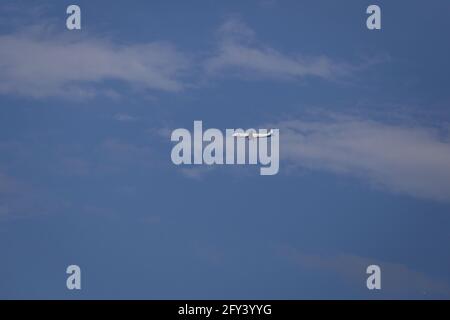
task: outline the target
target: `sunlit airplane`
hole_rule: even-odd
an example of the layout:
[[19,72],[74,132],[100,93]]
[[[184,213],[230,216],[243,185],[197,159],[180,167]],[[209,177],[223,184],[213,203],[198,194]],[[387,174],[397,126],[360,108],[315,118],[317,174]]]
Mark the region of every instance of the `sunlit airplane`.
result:
[[255,138],[265,138],[269,137],[273,134],[273,130],[271,129],[270,131],[266,133],[248,132],[237,132],[232,135],[233,137],[248,138],[250,139]]

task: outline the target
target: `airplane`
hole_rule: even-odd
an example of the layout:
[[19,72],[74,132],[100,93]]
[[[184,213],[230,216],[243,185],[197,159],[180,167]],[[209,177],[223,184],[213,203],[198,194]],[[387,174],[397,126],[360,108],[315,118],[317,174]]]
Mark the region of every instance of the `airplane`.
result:
[[266,133],[246,132],[237,132],[232,135],[234,137],[247,138],[251,139],[256,138],[265,138],[269,137],[273,134],[273,130],[271,129],[270,131]]

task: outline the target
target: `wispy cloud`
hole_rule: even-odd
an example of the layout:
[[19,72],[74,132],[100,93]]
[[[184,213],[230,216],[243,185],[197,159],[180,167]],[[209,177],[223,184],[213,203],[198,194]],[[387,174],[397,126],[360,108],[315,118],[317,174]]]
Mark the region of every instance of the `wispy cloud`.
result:
[[306,253],[289,246],[283,246],[278,249],[279,253],[290,260],[301,268],[318,270],[324,272],[332,272],[349,282],[357,288],[366,290],[366,280],[368,276],[365,271],[367,267],[374,264],[380,266],[381,270],[381,278],[382,288],[380,293],[385,297],[400,298],[407,296],[425,297],[428,295],[432,297],[450,297],[450,288],[443,279],[436,279],[425,274],[412,269],[402,264],[384,261],[377,259],[350,254],[312,254]]
[[212,172],[214,168],[210,166],[200,166],[198,167],[188,167],[182,168],[178,171],[180,172],[185,176],[192,179],[197,180],[201,180],[208,174]]
[[181,77],[189,64],[188,59],[169,43],[163,42],[155,42],[129,45],[117,44],[111,41],[87,36],[81,37],[64,36],[61,34],[39,27],[0,36],[0,93],[7,94],[17,94],[39,98],[51,96],[76,97],[90,97],[100,94],[113,95],[118,94],[107,85],[107,81],[118,81],[134,88],[146,90],[159,90],[172,92],[181,91],[184,87]]
[[155,42],[132,44],[120,44],[108,39],[96,37],[85,33],[81,36],[56,31],[51,26],[38,25],[0,35],[0,94],[16,94],[36,98],[55,97],[88,98],[100,95],[116,98],[121,95],[117,83],[139,90],[144,97],[150,91],[178,92],[188,87],[196,87],[194,80],[206,72],[208,76],[226,75],[257,76],[256,79],[267,78],[280,80],[293,80],[311,76],[330,80],[353,74],[359,67],[351,64],[336,61],[324,55],[312,56],[284,54],[275,48],[258,43],[255,32],[238,19],[229,19],[219,29],[219,42],[215,51],[207,54],[210,58],[195,62],[169,42]]
[[37,214],[49,214],[54,212],[59,209],[63,208],[66,204],[58,199],[52,199],[52,202],[47,201],[51,195],[45,190],[18,179],[0,171],[0,222],[7,220],[28,217]]
[[132,122],[138,120],[138,118],[125,113],[118,113],[114,115],[114,119],[118,120],[116,121],[128,122]]
[[216,74],[231,70],[236,71],[240,75],[256,75],[260,77],[290,80],[310,76],[328,79],[333,79],[351,73],[355,67],[348,64],[337,62],[323,55],[319,56],[308,57],[298,54],[294,56],[285,54],[269,46],[259,44],[256,39],[254,31],[241,21],[237,19],[228,19],[219,29],[220,42],[216,54],[205,62],[206,69],[209,73]]
[[344,116],[332,116],[325,120],[296,120],[282,121],[272,126],[280,129],[281,156],[285,166],[298,168],[327,171],[362,178],[378,186],[384,187],[391,191],[425,198],[450,201],[450,136],[447,128],[440,130],[415,124],[391,124],[360,118]]
[[108,139],[102,143],[99,149],[100,155],[101,158],[105,157],[105,165],[116,168],[123,171],[121,164],[126,164],[131,165],[134,167],[138,166],[142,166],[146,167],[153,164],[152,160],[155,158],[154,154],[154,150],[146,145],[139,145],[122,140],[114,139]]

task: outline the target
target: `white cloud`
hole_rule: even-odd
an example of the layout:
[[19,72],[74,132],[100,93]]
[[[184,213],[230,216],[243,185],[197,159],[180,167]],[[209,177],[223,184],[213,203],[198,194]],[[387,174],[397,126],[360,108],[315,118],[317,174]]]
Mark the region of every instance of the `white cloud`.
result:
[[450,289],[444,280],[436,279],[425,274],[412,269],[402,264],[384,261],[376,259],[349,254],[310,254],[302,252],[290,246],[283,246],[278,249],[280,253],[302,268],[308,269],[321,270],[327,272],[332,272],[350,282],[355,287],[365,291],[367,278],[366,269],[369,265],[379,265],[381,269],[381,282],[382,286],[381,293],[389,297],[395,298],[404,297],[412,294],[421,296],[430,295],[441,297],[450,297]]
[[[50,96],[89,97],[99,94],[114,95],[114,91],[106,87],[105,82],[110,80],[126,83],[134,88],[155,90],[172,91],[182,90],[184,86],[180,78],[183,72],[188,66],[188,60],[170,44],[157,42],[131,45],[121,45],[108,41],[89,37],[75,38],[39,29],[35,31],[18,32],[0,36],[0,93],[6,94],[13,93],[38,98]],[[103,88],[99,88],[98,84],[104,84]]]
[[365,119],[341,116],[331,118],[327,120],[292,120],[280,122],[272,125],[280,130],[280,148],[281,156],[284,166],[326,171],[363,178],[378,186],[382,186],[392,191],[425,198],[450,201],[450,137],[447,129],[439,131],[435,128],[404,124],[398,125],[382,123]]
[[220,41],[218,50],[216,54],[206,61],[206,70],[210,73],[216,74],[229,69],[238,70],[238,74],[253,75],[281,79],[296,79],[308,76],[313,76],[328,79],[332,79],[352,72],[353,67],[345,64],[336,62],[325,56],[306,57],[301,55],[291,56],[282,53],[270,47],[256,44],[254,32],[242,22],[236,19],[230,19],[223,24],[219,30]]
[[[188,86],[185,81],[189,70],[191,80],[199,71],[190,59],[168,42],[154,42],[138,44],[121,44],[87,35],[79,36],[68,33],[57,32],[46,26],[34,26],[21,31],[0,35],[0,94],[17,94],[37,98],[52,97],[89,98],[100,94],[114,98],[120,95],[114,85],[117,82],[142,90],[157,90],[171,92],[181,91]],[[237,71],[238,75],[254,75],[265,78],[289,80],[311,76],[328,79],[335,79],[342,76],[351,74],[358,68],[351,65],[337,62],[325,56],[306,57],[302,55],[286,55],[269,46],[259,45],[255,39],[254,31],[238,20],[232,19],[225,22],[219,29],[219,38],[218,49],[207,59],[199,64],[205,68],[199,68],[210,76],[222,74],[226,71]]]

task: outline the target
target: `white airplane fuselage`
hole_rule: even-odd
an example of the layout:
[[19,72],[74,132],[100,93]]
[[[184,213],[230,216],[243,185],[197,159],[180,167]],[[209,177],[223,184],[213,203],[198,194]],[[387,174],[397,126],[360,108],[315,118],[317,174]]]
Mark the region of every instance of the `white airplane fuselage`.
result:
[[233,137],[247,138],[251,139],[252,138],[266,138],[271,136],[273,132],[271,129],[270,131],[266,133],[248,132],[238,132],[233,134]]

